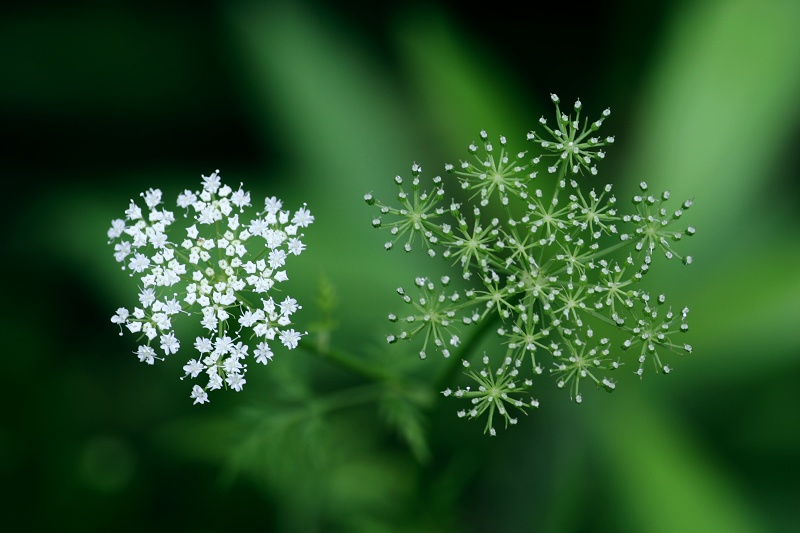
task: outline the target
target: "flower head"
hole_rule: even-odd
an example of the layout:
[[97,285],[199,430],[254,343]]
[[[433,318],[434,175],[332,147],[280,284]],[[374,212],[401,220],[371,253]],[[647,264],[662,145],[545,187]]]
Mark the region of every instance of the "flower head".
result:
[[479,135],[481,139],[481,151],[475,143],[471,143],[468,150],[473,157],[469,160],[461,161],[459,165],[447,164],[445,168],[447,172],[458,176],[463,189],[475,192],[480,199],[482,205],[486,205],[493,195],[497,195],[502,203],[507,203],[509,194],[515,196],[526,197],[526,187],[525,182],[536,177],[536,172],[526,175],[529,163],[524,160],[527,152],[510,153],[507,147],[507,137],[500,135],[497,148],[490,139],[486,131],[482,130]]
[[520,362],[509,357],[505,358],[499,368],[493,371],[489,365],[489,357],[484,355],[483,360],[484,368],[477,370],[473,369],[468,361],[463,361],[467,376],[476,383],[476,387],[468,386],[464,389],[459,388],[455,391],[447,389],[441,393],[447,396],[469,399],[470,407],[458,412],[458,417],[478,418],[486,413],[487,419],[484,432],[493,436],[497,433],[494,427],[495,415],[498,415],[504,419],[505,425],[516,424],[518,420],[511,413],[516,412],[525,414],[527,408],[539,408],[539,401],[532,398],[524,399],[519,397],[527,392],[531,384],[529,380],[523,381],[518,377]]
[[[140,361],[150,364],[180,352],[182,344],[174,328],[173,319],[180,314],[197,318],[204,331],[193,343],[195,354],[183,367],[184,378],[201,379],[204,383],[193,386],[191,394],[195,404],[208,402],[208,391],[229,388],[237,392],[243,390],[249,360],[265,364],[274,357],[269,343],[279,342],[289,349],[295,349],[303,334],[290,327],[292,314],[302,308],[293,297],[285,296],[277,303],[273,298],[274,286],[289,279],[284,266],[289,258],[305,251],[302,230],[315,221],[305,205],[293,212],[283,209],[280,199],[267,198],[263,212],[248,214],[246,209],[251,207],[250,193],[241,186],[235,190],[222,182],[219,170],[208,176],[202,176],[202,187],[195,191],[186,190],[177,197],[176,206],[185,212],[179,218],[164,207],[160,189],[151,189],[141,195],[145,209],[132,200],[123,218],[113,220],[107,234],[117,262],[140,282],[139,305],[132,308],[120,307],[110,321],[138,336],[140,344],[135,352]],[[251,352],[246,341],[252,338],[259,340],[258,348]]]
[[[400,339],[409,340],[414,337],[420,336],[424,339],[422,348],[419,354],[422,359],[426,358],[428,349],[431,345],[445,356],[449,357],[451,349],[458,346],[461,342],[457,327],[459,321],[455,307],[462,298],[458,291],[447,293],[444,288],[449,284],[449,278],[442,278],[441,288],[437,288],[434,282],[426,278],[417,278],[415,284],[419,292],[419,297],[413,298],[400,287],[397,291],[403,301],[411,306],[414,311],[399,320],[405,327],[399,335]],[[471,318],[466,317],[460,321],[466,324],[471,323]],[[398,321],[397,316],[393,314],[389,317],[392,322]],[[390,342],[397,340],[397,336],[392,336]]]
[[616,316],[619,326],[630,335],[623,343],[622,348],[627,350],[639,347],[637,356],[638,366],[634,373],[641,377],[646,363],[651,360],[656,372],[670,373],[671,368],[663,363],[658,350],[691,353],[692,349],[691,345],[676,341],[675,337],[682,333],[686,333],[689,328],[686,321],[689,311],[688,307],[684,307],[678,313],[665,304],[667,299],[663,294],[653,297],[648,293],[638,294],[637,303],[631,310],[632,317],[627,320]]
[[529,133],[527,138],[541,146],[545,151],[544,157],[557,157],[556,161],[548,167],[548,173],[555,173],[559,167],[564,167],[574,174],[582,173],[586,171],[593,175],[597,174],[596,161],[604,159],[606,153],[598,148],[614,142],[614,137],[608,136],[604,138],[594,134],[602,125],[604,121],[610,114],[610,108],[602,112],[601,117],[590,123],[584,118],[581,125],[581,117],[582,103],[578,99],[573,106],[575,112],[574,116],[562,111],[560,107],[560,101],[557,96],[551,95],[556,111],[555,127],[551,128],[544,116],[539,119],[540,126],[549,134],[547,138],[534,131]]
[[692,237],[695,233],[695,229],[692,225],[684,228],[673,228],[676,223],[693,204],[692,200],[685,200],[680,207],[674,210],[667,209],[666,205],[670,197],[669,191],[665,191],[658,195],[648,194],[648,186],[646,182],[641,182],[639,186],[643,194],[638,194],[633,197],[633,203],[636,207],[636,213],[622,217],[623,222],[635,225],[632,233],[621,233],[622,240],[636,239],[636,250],[645,254],[645,262],[649,263],[653,253],[659,248],[667,259],[679,258],[686,264],[692,264],[692,256],[682,256],[673,245],[684,237]]
[[[658,356],[661,349],[691,351],[691,346],[677,343],[674,333],[686,331],[686,308],[679,315],[663,305],[664,296],[652,299],[638,287],[652,263],[655,249],[690,264],[691,256],[679,255],[679,240],[696,232],[693,227],[674,228],[691,201],[672,211],[665,206],[670,194],[649,195],[644,181],[629,210],[619,204],[610,184],[585,183],[584,174],[596,175],[598,162],[606,157],[602,148],[615,140],[595,134],[611,112],[607,109],[593,123],[581,118],[583,103],[578,99],[569,111],[561,111],[562,101],[553,93],[557,121],[552,126],[542,117],[540,131],[527,134],[532,153],[511,150],[509,140],[500,135],[498,142],[481,130],[479,142],[468,145],[469,159],[459,165],[445,164],[446,176],[456,187],[438,177],[434,181],[435,195],[400,195],[401,208],[388,206],[369,194],[364,199],[382,210],[372,225],[390,229],[393,235],[420,234],[426,255],[446,259],[459,285],[450,294],[436,288],[428,277],[418,276],[419,298],[400,290],[403,300],[415,309],[404,318],[390,315],[401,331],[387,337],[389,341],[418,339],[422,345],[421,355],[433,350],[465,361],[472,357],[470,341],[461,342],[455,327],[479,325],[474,336],[494,330],[506,352],[499,370],[471,370],[467,374],[479,384],[477,388],[444,391],[448,395],[471,398],[474,407],[461,413],[472,418],[488,412],[487,431],[494,431],[491,420],[497,412],[513,423],[505,408],[518,402],[509,398],[550,369],[549,375],[579,404],[584,398],[583,382],[611,392],[618,385],[607,374],[624,364],[625,354],[618,358],[610,339],[615,333],[627,335],[622,351],[639,346],[637,375],[642,375],[644,362],[652,359],[658,371],[669,372]],[[412,170],[414,190],[425,190],[417,164]],[[416,242],[410,236],[403,247],[409,252]],[[445,198],[445,186],[454,190],[453,198]],[[547,172],[535,171],[546,160]],[[604,329],[612,329],[607,336],[595,335]],[[446,342],[454,334],[458,343]]]

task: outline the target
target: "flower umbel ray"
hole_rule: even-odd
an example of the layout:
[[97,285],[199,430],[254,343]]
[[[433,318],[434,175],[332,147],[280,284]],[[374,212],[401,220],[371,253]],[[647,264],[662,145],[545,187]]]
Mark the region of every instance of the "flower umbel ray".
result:
[[677,209],[671,212],[666,208],[666,204],[670,197],[669,191],[665,191],[659,196],[647,194],[648,186],[646,182],[640,182],[640,188],[643,194],[634,196],[633,202],[637,209],[637,214],[623,216],[623,221],[635,224],[634,235],[625,233],[620,236],[624,240],[637,240],[635,247],[637,251],[644,252],[646,260],[651,257],[656,248],[659,248],[667,259],[677,258],[689,265],[692,261],[692,256],[683,256],[676,251],[672,243],[679,241],[685,236],[692,237],[695,233],[695,228],[691,226],[676,229],[672,227],[693,204],[693,200],[687,200]]
[[[423,346],[419,353],[420,357],[425,360],[430,343],[446,357],[450,357],[450,349],[459,346],[461,342],[456,325],[456,315],[460,307],[461,296],[457,291],[447,294],[445,290],[449,283],[449,277],[444,277],[441,281],[442,288],[438,290],[434,283],[426,278],[416,278],[415,283],[419,291],[419,297],[415,299],[410,296],[401,287],[397,291],[405,303],[409,304],[413,309],[412,313],[405,316],[401,321],[405,325],[405,329],[397,336],[392,335],[388,338],[388,342],[394,342],[399,339],[408,340],[419,336],[423,336]],[[388,318],[393,322],[399,321],[397,315],[391,314]],[[472,318],[466,318],[461,321],[467,325],[472,322]]]
[[468,369],[465,373],[478,385],[475,389],[469,386],[464,389],[458,388],[455,392],[449,389],[442,392],[443,395],[469,399],[471,404],[470,408],[458,412],[458,417],[478,418],[486,413],[487,419],[484,431],[495,437],[496,431],[493,425],[495,414],[500,415],[504,420],[506,428],[509,424],[516,424],[519,420],[512,416],[508,408],[512,408],[516,411],[526,414],[525,407],[539,408],[539,400],[531,399],[524,401],[516,397],[527,392],[532,383],[528,380],[522,382],[518,377],[521,361],[506,357],[500,367],[493,372],[489,366],[489,357],[484,355],[483,359],[484,369],[477,370],[472,369],[468,361],[463,361],[464,366]]
[[524,176],[529,165],[521,160],[527,155],[524,151],[518,153],[514,159],[510,159],[506,145],[507,141],[505,136],[499,136],[500,152],[496,153],[486,131],[482,129],[480,133],[485,155],[478,156],[478,148],[474,143],[469,146],[468,151],[475,157],[470,161],[462,161],[457,167],[451,164],[445,165],[445,170],[461,178],[461,185],[463,189],[476,191],[472,198],[480,198],[481,205],[487,205],[493,195],[497,193],[501,203],[508,204],[508,194],[524,197],[527,179],[521,178],[535,178],[536,172]]
[[[680,312],[680,319],[670,307],[665,307],[666,298],[663,294],[651,299],[650,293],[641,293],[638,300],[639,306],[630,310],[634,322],[630,326],[626,324],[621,327],[631,335],[628,339],[624,341],[622,346],[625,351],[640,344],[641,348],[638,358],[639,365],[635,374],[641,377],[644,371],[644,365],[648,359],[652,360],[656,372],[671,373],[671,368],[662,362],[658,352],[659,348],[674,352],[692,353],[692,345],[678,343],[673,340],[674,336],[688,331],[688,325],[686,321],[689,311],[688,307],[684,307]],[[624,320],[620,319],[620,325],[624,324]]]
[[542,374],[542,367],[536,362],[536,354],[537,350],[548,350],[547,346],[543,341],[549,336],[549,331],[543,328],[540,322],[540,318],[538,314],[533,312],[522,312],[517,317],[517,322],[511,327],[509,332],[503,332],[508,346],[507,357],[511,357],[516,360],[522,359],[526,354],[530,354],[531,360],[531,366],[535,374]]
[[369,203],[374,203],[380,207],[381,215],[391,215],[395,219],[385,223],[380,217],[373,220],[373,227],[388,227],[393,238],[384,245],[387,250],[392,248],[396,242],[405,238],[403,247],[406,252],[411,250],[417,236],[421,236],[424,243],[428,243],[431,239],[435,240],[435,235],[441,231],[436,221],[444,212],[443,208],[437,206],[444,196],[444,190],[441,183],[441,177],[434,178],[434,189],[429,192],[421,190],[419,174],[423,171],[419,165],[412,165],[411,195],[403,187],[404,181],[402,177],[396,175],[395,182],[399,189],[397,197],[401,205],[400,209],[388,206],[374,200],[370,194],[364,198]]
[[453,264],[461,264],[464,278],[468,279],[475,268],[485,271],[494,258],[492,253],[498,238],[499,233],[497,227],[499,220],[495,219],[485,226],[481,225],[479,217],[476,216],[471,230],[466,220],[460,219],[458,223],[458,230],[454,234],[454,239],[442,256],[453,261]]
[[605,158],[605,152],[597,149],[614,142],[614,137],[609,136],[604,139],[592,134],[600,128],[605,120],[610,114],[610,109],[604,110],[600,118],[591,123],[585,118],[582,126],[580,114],[582,109],[582,104],[580,100],[576,100],[573,106],[575,117],[571,116],[561,110],[559,97],[551,93],[551,98],[556,108],[556,123],[555,128],[551,128],[544,117],[539,120],[541,127],[549,134],[550,138],[546,139],[537,132],[528,133],[528,139],[537,143],[550,155],[558,158],[556,162],[548,168],[548,173],[555,173],[561,165],[574,174],[582,173],[586,171],[594,175],[598,172],[594,163]]
[[604,338],[595,346],[590,346],[576,335],[571,339],[565,339],[562,355],[554,361],[554,368],[550,370],[557,380],[557,386],[561,388],[568,387],[571,399],[578,403],[582,403],[582,396],[580,390],[580,384],[582,380],[589,379],[597,386],[603,388],[609,392],[613,391],[616,386],[615,382],[607,377],[601,377],[598,372],[606,370],[615,369],[620,365],[609,360],[610,347],[608,338]]

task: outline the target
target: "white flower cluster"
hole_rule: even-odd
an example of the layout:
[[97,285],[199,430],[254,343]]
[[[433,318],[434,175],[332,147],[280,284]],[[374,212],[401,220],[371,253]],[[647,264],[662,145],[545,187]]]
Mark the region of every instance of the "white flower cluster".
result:
[[[274,284],[288,280],[284,264],[290,255],[299,255],[306,249],[301,231],[315,221],[305,205],[294,212],[282,209],[282,202],[274,197],[266,198],[264,210],[247,219],[244,210],[250,206],[250,192],[222,184],[218,170],[208,176],[202,176],[202,189],[178,194],[177,204],[194,223],[184,230],[186,234],[173,242],[168,235],[176,221],[173,212],[162,207],[162,191],[151,189],[141,194],[146,206],[146,212],[132,200],[124,218],[113,220],[108,235],[116,261],[140,279],[139,305],[131,309],[120,307],[110,321],[138,336],[141,342],[135,353],[140,361],[151,364],[179,351],[181,344],[173,330],[173,318],[180,313],[199,317],[206,334],[195,339],[194,347],[198,354],[184,365],[185,377],[198,378],[202,374],[208,379],[204,386],[194,385],[191,395],[195,404],[208,402],[208,392],[226,387],[240,392],[246,382],[247,360],[252,355],[257,363],[266,364],[274,357],[269,342],[278,339],[287,349],[294,349],[303,334],[290,327],[292,314],[302,307],[289,295],[277,302],[272,295]],[[252,354],[243,333],[246,328],[252,330],[248,338],[258,339]]]

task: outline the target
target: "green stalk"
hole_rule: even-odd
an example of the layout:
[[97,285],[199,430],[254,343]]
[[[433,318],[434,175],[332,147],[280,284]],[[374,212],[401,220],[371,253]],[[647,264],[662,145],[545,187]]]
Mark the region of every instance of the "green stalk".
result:
[[499,320],[499,316],[495,313],[480,322],[469,338],[463,344],[458,354],[453,354],[438,379],[435,380],[435,392],[440,391],[450,383],[458,372],[462,365],[462,354],[469,354]]
[[301,339],[299,344],[303,349],[319,358],[351,373],[361,377],[369,381],[380,383],[391,383],[395,385],[400,385],[395,376],[381,368],[372,364],[367,361],[340,350],[329,348],[324,348],[309,340]]

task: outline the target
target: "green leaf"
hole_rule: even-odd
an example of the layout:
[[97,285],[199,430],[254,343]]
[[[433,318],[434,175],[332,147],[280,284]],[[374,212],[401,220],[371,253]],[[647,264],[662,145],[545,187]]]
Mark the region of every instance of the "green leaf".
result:
[[424,416],[419,407],[401,396],[390,392],[381,397],[380,409],[381,415],[388,425],[396,430],[408,445],[417,461],[425,464],[430,458],[430,449],[427,442],[427,432],[423,426]]

